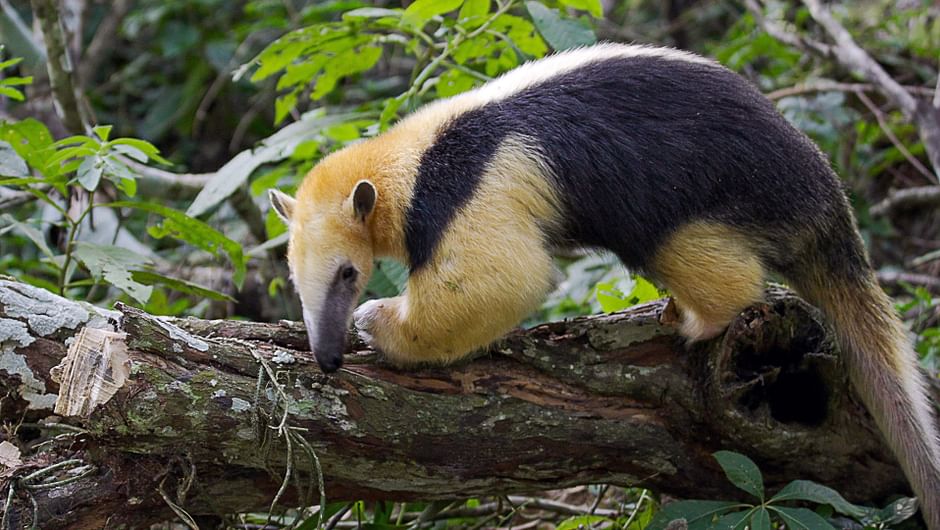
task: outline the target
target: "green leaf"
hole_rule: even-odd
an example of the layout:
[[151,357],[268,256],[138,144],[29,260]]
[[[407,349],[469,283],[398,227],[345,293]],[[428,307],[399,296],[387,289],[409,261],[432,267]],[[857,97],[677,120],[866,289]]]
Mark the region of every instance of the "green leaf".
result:
[[435,87],[438,97],[444,98],[464,92],[473,88],[476,83],[476,79],[456,69],[451,69],[441,75],[438,82]]
[[118,201],[101,206],[124,208],[131,208],[149,212],[165,217],[161,225],[149,227],[148,232],[154,237],[159,239],[168,235],[218,256],[223,252],[227,255],[234,268],[233,281],[237,288],[241,288],[246,272],[246,262],[241,245],[227,237],[207,224],[186,214],[161,205],[150,203],[122,201]]
[[657,287],[639,275],[633,275],[633,285],[629,293],[623,294],[613,282],[599,282],[595,288],[595,295],[601,308],[605,312],[611,312],[620,311],[634,306],[641,303],[659,299],[662,295]]
[[746,526],[748,521],[756,510],[756,508],[754,509],[741,511],[727,514],[718,519],[708,530],[743,530]]
[[602,5],[600,0],[560,0],[561,4],[577,9],[587,11],[596,18],[601,18],[603,15]]
[[[488,14],[491,2],[491,0],[464,0],[463,4],[458,14],[458,20],[462,22],[473,20],[477,20],[481,23],[483,22],[483,18]],[[469,27],[473,27],[472,23]]]
[[23,61],[23,57],[16,57],[0,62],[0,69],[4,69],[18,64]]
[[553,49],[560,51],[575,47],[591,45],[598,41],[590,27],[579,21],[562,17],[557,10],[551,9],[536,1],[527,1],[526,7],[535,25],[541,34]]
[[739,488],[762,500],[764,497],[764,492],[762,475],[754,462],[745,456],[738,453],[727,451],[719,451],[713,454],[716,459],[730,481]]
[[79,183],[88,191],[95,191],[98,187],[103,170],[104,164],[99,156],[87,156],[79,166],[77,172],[77,178]]
[[555,530],[576,530],[580,528],[592,528],[593,525],[608,522],[612,522],[612,520],[607,517],[595,515],[579,515],[567,519],[563,521],[556,526]]
[[834,530],[833,526],[820,516],[811,510],[803,508],[791,508],[775,506],[770,506],[769,509],[774,511],[779,515],[786,525],[788,530]]
[[395,118],[398,110],[404,103],[407,99],[407,94],[404,93],[396,97],[387,99],[380,116],[380,130],[384,131]]
[[402,17],[402,25],[409,26],[419,29],[423,27],[433,16],[441,15],[459,8],[464,0],[417,0],[407,7]]
[[672,521],[678,519],[685,519],[690,530],[707,529],[711,524],[712,519],[718,515],[731,510],[742,505],[733,502],[717,501],[690,500],[674,502],[664,506],[656,515],[645,530],[663,530]]
[[[168,165],[173,165],[170,161],[160,156],[159,149],[149,142],[135,138],[119,138],[107,143],[108,147],[112,148],[117,151],[122,153],[133,152],[139,152],[145,154],[148,159],[153,160],[161,164]],[[139,160],[138,161],[144,162],[147,160]]]
[[377,260],[371,277],[365,290],[367,294],[372,294],[379,297],[389,297],[398,295],[403,291],[408,281],[409,273],[407,268],[394,260],[386,259]]
[[132,159],[145,164],[149,158],[146,153],[134,147],[127,145],[113,145],[111,150],[124,155]]
[[178,292],[189,294],[197,297],[208,298],[213,300],[235,302],[235,299],[228,295],[184,280],[168,277],[152,271],[138,270],[132,271],[132,279],[135,281],[145,285],[161,285]]
[[320,99],[330,93],[335,87],[339,80],[350,75],[368,70],[377,63],[382,54],[382,48],[378,46],[363,46],[358,49],[346,49],[327,62],[322,73],[315,83],[314,89],[309,96],[314,100]]
[[789,483],[770,499],[770,502],[777,502],[791,500],[809,501],[813,503],[831,505],[837,512],[856,518],[862,518],[873,515],[877,510],[852,504],[847,501],[836,491],[830,488],[811,481],[801,480],[796,480]]
[[47,171],[47,162],[53,151],[47,148],[52,144],[53,140],[48,128],[42,123],[32,118],[28,118],[15,123],[0,121],[0,140],[8,142],[17,153],[27,162],[29,166],[48,176]]
[[770,516],[768,510],[764,507],[759,507],[754,512],[751,518],[751,530],[771,530]]
[[0,140],[0,177],[28,177],[30,174],[26,161],[18,154],[8,142]]
[[75,247],[72,253],[89,271],[94,277],[102,279],[125,292],[139,303],[144,304],[148,301],[153,290],[151,286],[144,285],[134,280],[130,269],[149,264],[149,260],[139,254],[120,247],[108,245],[108,246],[79,241],[74,243]]
[[98,137],[102,142],[107,142],[111,131],[114,126],[108,125],[101,125],[93,127],[93,131]]
[[36,228],[25,223],[20,222],[7,213],[0,215],[0,220],[2,220],[8,225],[15,227],[16,231],[22,234],[32,241],[35,246],[50,260],[54,260],[55,256],[46,243],[44,235]]
[[217,171],[193,201],[186,213],[191,216],[200,216],[216,206],[228,197],[247,181],[254,170],[264,164],[281,160],[290,156],[297,145],[308,140],[330,126],[362,118],[369,115],[357,113],[326,115],[318,111],[313,111],[306,114],[298,121],[288,125],[266,139],[259,145],[238,154]]
[[24,94],[20,91],[16,89],[10,87],[4,86],[0,86],[0,94],[16,101],[21,101],[25,100]]
[[8,77],[0,80],[0,85],[9,86],[20,86],[32,84],[33,78],[32,76],[24,77],[17,77]]
[[911,517],[917,512],[918,506],[918,502],[916,498],[903,497],[894,501],[882,509],[877,511],[870,516],[863,518],[863,522],[872,526],[893,525],[897,524]]

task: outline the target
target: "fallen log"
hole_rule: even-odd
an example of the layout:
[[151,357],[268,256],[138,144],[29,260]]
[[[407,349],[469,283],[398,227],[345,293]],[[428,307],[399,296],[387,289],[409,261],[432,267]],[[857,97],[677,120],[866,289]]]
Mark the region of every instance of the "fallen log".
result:
[[114,312],[63,299],[37,288],[0,278],[0,390],[1,436],[24,451],[20,461],[0,469],[0,503],[8,527],[97,528],[145,525],[174,516],[224,514],[277,504],[291,506],[319,503],[318,466],[322,467],[326,499],[430,500],[537,491],[593,482],[640,486],[681,497],[733,499],[741,494],[727,482],[710,453],[721,448],[739,451],[759,463],[770,491],[795,478],[815,480],[838,490],[851,500],[874,503],[907,490],[903,476],[873,423],[853,393],[819,313],[788,291],[770,287],[765,302],[745,310],[719,339],[688,347],[675,333],[673,307],[663,300],[618,313],[546,324],[513,333],[472,360],[448,368],[395,369],[357,342],[338,374],[321,374],[308,349],[302,325],[162,318],[120,304]]

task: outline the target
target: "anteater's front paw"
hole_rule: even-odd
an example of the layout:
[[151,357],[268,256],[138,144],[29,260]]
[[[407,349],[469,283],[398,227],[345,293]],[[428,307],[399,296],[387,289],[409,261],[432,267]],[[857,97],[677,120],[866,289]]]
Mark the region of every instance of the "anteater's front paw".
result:
[[378,349],[379,345],[376,342],[376,333],[384,300],[380,299],[376,300],[370,300],[357,307],[353,314],[355,327],[359,338],[373,349]]

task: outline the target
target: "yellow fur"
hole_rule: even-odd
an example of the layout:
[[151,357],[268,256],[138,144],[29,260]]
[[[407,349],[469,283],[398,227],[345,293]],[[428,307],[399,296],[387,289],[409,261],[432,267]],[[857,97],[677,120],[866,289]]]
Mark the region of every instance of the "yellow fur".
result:
[[681,315],[681,333],[691,340],[704,340],[720,334],[741,310],[761,297],[765,273],[762,264],[752,249],[747,237],[732,227],[715,222],[692,222],[681,227],[659,248],[653,261],[653,273],[672,293]]
[[454,361],[491,342],[512,328],[536,308],[550,289],[553,266],[551,257],[542,245],[540,224],[556,216],[555,199],[550,188],[545,185],[540,169],[521,140],[506,141],[501,147],[474,197],[466,207],[462,208],[439,244],[429,264],[410,276],[406,295],[368,304],[356,312],[356,325],[372,338],[372,342],[398,364]]

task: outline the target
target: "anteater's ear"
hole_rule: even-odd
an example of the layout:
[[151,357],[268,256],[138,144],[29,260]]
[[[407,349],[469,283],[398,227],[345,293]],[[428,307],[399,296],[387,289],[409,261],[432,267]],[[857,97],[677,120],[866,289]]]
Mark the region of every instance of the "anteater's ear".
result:
[[351,196],[355,217],[363,221],[373,211],[377,196],[377,191],[374,185],[369,180],[361,180],[356,185]]
[[286,224],[290,225],[290,221],[292,216],[296,200],[284,193],[273,188],[269,190],[269,200],[275,211],[278,215]]

